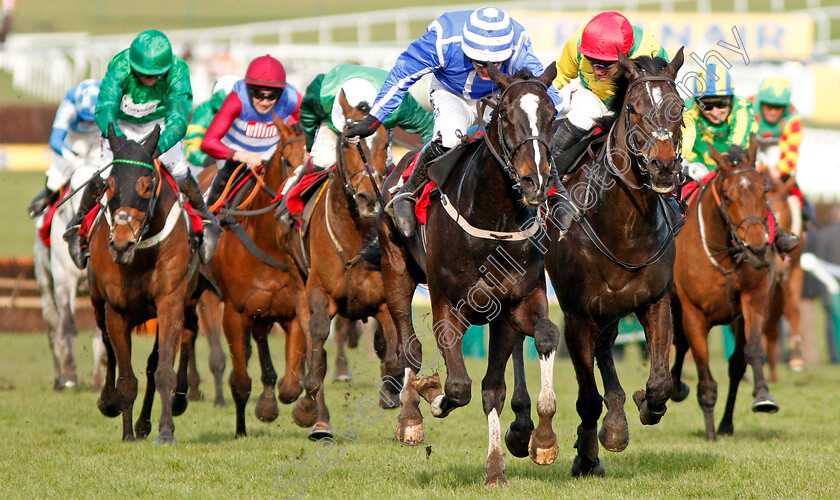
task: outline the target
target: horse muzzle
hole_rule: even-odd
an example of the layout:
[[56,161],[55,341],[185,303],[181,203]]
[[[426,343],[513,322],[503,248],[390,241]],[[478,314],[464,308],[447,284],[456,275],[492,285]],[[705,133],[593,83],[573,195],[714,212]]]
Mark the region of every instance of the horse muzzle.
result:
[[125,265],[130,264],[133,260],[136,248],[136,242],[132,240],[125,240],[117,241],[113,239],[108,244],[109,252],[114,262],[118,264]]
[[680,170],[679,167],[680,163],[676,157],[667,161],[656,158],[651,161],[647,166],[649,174],[649,184],[652,190],[659,194],[665,194],[673,192],[676,188],[677,178]]
[[542,183],[538,182],[537,176],[533,174],[529,174],[520,178],[520,189],[524,204],[530,207],[538,207],[546,202],[548,192],[551,186],[552,177],[549,175],[541,176]]

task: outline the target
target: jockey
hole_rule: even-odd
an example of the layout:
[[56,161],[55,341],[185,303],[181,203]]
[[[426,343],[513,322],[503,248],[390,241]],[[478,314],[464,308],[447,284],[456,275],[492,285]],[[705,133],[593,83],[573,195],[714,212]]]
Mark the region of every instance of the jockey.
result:
[[[561,162],[561,156],[571,147],[579,142],[595,125],[597,119],[613,114],[607,108],[615,93],[614,77],[619,73],[618,51],[630,57],[643,56],[658,57],[668,61],[669,57],[657,40],[649,33],[633,25],[620,13],[609,11],[598,14],[568,40],[556,62],[557,76],[553,83],[560,90],[567,113],[557,124],[552,148],[555,164],[570,166],[569,161]],[[694,141],[693,124],[689,123],[690,117],[684,117],[682,144],[684,156],[689,152]]]
[[[499,9],[492,7],[484,7],[473,11],[446,12],[429,25],[426,33],[416,40],[400,55],[375,100],[370,115],[345,131],[346,138],[369,136],[399,107],[408,88],[429,72],[433,75],[430,87],[430,100],[434,109],[433,140],[424,145],[411,175],[393,199],[395,224],[406,238],[413,234],[416,225],[413,194],[426,180],[429,164],[444,153],[458,144],[477,118],[476,101],[499,90],[488,74],[487,66],[492,64],[505,74],[510,75],[525,67],[537,76],[543,73],[543,67],[533,51],[529,37],[522,26]],[[564,203],[568,203],[568,196],[552,166],[554,183]],[[556,108],[560,108],[561,100],[558,92],[550,85],[548,91]],[[565,215],[559,223],[565,227],[570,224],[574,209],[559,211]]]
[[[759,142],[760,163],[769,167],[771,175],[785,181],[797,166],[802,137],[802,122],[795,107],[791,103],[791,88],[788,80],[780,76],[771,76],[761,82],[757,96],[750,98],[757,113],[755,117],[758,127],[756,138]],[[803,215],[815,221],[813,207],[804,197],[798,187],[794,192],[804,210]]]
[[183,141],[185,156],[191,165],[204,168],[216,162],[210,157],[200,149],[202,141],[208,126],[238,79],[236,75],[226,75],[217,80],[212,88],[211,98],[197,106],[194,110]]
[[98,151],[99,131],[94,120],[94,114],[100,87],[100,80],[88,79],[69,89],[57,110],[49,140],[49,145],[57,155],[53,160],[46,174],[45,188],[35,196],[28,208],[30,217],[34,218],[42,213],[49,205],[57,200],[59,189],[69,180],[76,168],[89,158],[92,151]]
[[244,79],[238,80],[208,127],[201,146],[201,150],[217,160],[219,168],[208,193],[208,204],[213,205],[222,193],[229,179],[239,164],[244,163],[253,169],[270,160],[274,154],[280,140],[279,133],[273,121],[273,115],[290,123],[300,122],[300,96],[295,88],[286,82],[286,73],[282,64],[270,55],[255,58],[249,65]]
[[[109,165],[114,157],[107,139],[109,125],[113,124],[115,134],[139,141],[145,137],[158,125],[161,129],[156,155],[179,184],[182,191],[197,212],[211,224],[205,224],[200,254],[203,261],[208,263],[217,242],[219,231],[215,217],[207,210],[197,182],[191,173],[180,142],[185,133],[192,102],[192,94],[187,63],[173,54],[169,40],[161,31],[147,30],[137,35],[129,47],[113,57],[102,82],[95,114],[96,121],[102,133],[100,167]],[[96,175],[84,191],[79,209],[68,225],[68,229],[64,236],[75,264],[81,269],[87,260],[82,249],[81,237],[78,232],[81,221],[96,203],[104,186],[103,178]]]
[[[711,170],[716,170],[717,165],[709,153],[709,142],[718,151],[724,153],[732,146],[737,146],[745,150],[749,149],[750,137],[755,134],[758,127],[755,120],[753,107],[749,100],[735,95],[733,82],[729,71],[722,65],[711,63],[702,70],[694,81],[694,94],[685,99],[687,113],[695,120],[697,139],[690,154],[685,157],[689,162],[687,174],[699,184]],[[774,242],[780,253],[789,253],[799,244],[799,238],[776,224]]]

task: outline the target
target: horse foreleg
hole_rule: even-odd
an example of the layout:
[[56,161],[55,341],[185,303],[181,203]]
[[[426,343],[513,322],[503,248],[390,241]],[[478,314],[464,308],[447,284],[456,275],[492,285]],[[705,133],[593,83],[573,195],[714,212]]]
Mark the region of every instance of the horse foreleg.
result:
[[379,346],[376,350],[377,354],[380,359],[380,370],[382,385],[379,392],[380,398],[380,407],[387,409],[399,407],[399,393],[404,382],[402,368],[397,356],[398,336],[393,320],[389,312],[387,304],[382,303],[376,315],[376,319],[379,325],[374,336],[374,344]]
[[626,396],[618,378],[612,353],[613,346],[618,333],[618,321],[614,321],[604,328],[595,339],[595,355],[602,379],[604,388],[604,400],[607,410],[599,434],[599,439],[601,443],[607,450],[615,452],[623,451],[629,443],[629,430],[626,415],[623,408]]
[[766,358],[761,342],[762,334],[766,325],[766,312],[768,301],[769,286],[765,287],[752,293],[741,293],[741,299],[746,343],[744,352],[747,364],[751,366],[754,378],[754,390],[753,394],[755,398],[752,407],[753,412],[774,413],[780,408],[771,395],[764,376],[763,367]]
[[285,368],[284,375],[278,383],[278,398],[282,403],[287,404],[293,403],[300,395],[303,389],[301,382],[302,367],[304,359],[306,355],[306,340],[297,319],[292,319],[282,323],[286,335],[285,352]]
[[209,366],[214,379],[215,394],[214,407],[224,407],[226,403],[224,398],[223,381],[226,360],[220,339],[221,335],[221,323],[220,298],[211,291],[205,291],[200,297],[196,310],[199,317],[199,331],[205,332],[210,348]]
[[159,359],[159,338],[156,331],[154,346],[147,360],[146,372],[146,379],[147,383],[141,408],[138,418],[135,424],[135,431],[137,439],[145,439],[150,433],[152,428],[150,419],[156,387],[154,378],[154,374],[157,368]]
[[797,259],[792,264],[788,278],[782,284],[782,289],[784,296],[784,315],[787,319],[790,326],[791,333],[790,338],[790,347],[791,355],[789,363],[789,368],[794,371],[801,371],[805,369],[806,365],[803,353],[803,345],[800,324],[801,315],[799,306],[803,287],[804,273]]
[[673,383],[669,368],[669,360],[672,341],[672,327],[670,301],[670,295],[666,293],[656,301],[636,313],[645,332],[646,340],[651,362],[649,375],[644,392],[638,390],[634,395],[634,400],[640,412],[640,420],[645,425],[654,425],[658,423],[666,411],[666,403],[672,393]]
[[116,385],[116,389],[123,421],[123,432],[122,439],[126,441],[134,441],[135,437],[132,426],[132,417],[133,407],[137,394],[137,379],[133,371],[131,363],[131,343],[129,327],[124,317],[107,304],[105,314],[106,318],[108,337],[112,345],[119,371],[119,378]]
[[673,342],[675,349],[675,355],[673,367],[671,368],[672,388],[671,399],[676,402],[680,402],[686,399],[690,392],[689,386],[681,380],[682,372],[686,354],[690,348],[683,328],[682,317],[682,307],[677,296],[672,295],[671,300],[671,307],[673,334]]
[[356,326],[348,319],[339,315],[334,320],[335,329],[334,334],[334,341],[336,345],[337,351],[335,362],[335,369],[333,379],[336,381],[351,381],[352,377],[347,364],[345,348],[350,334],[350,330]]
[[246,345],[246,330],[249,326],[249,319],[243,314],[236,312],[230,304],[223,308],[223,330],[227,341],[232,363],[232,372],[230,382],[231,391],[236,410],[236,437],[243,437],[247,435],[245,421],[245,407],[251,391],[251,380],[247,372]]
[[296,424],[302,427],[308,427],[318,424],[319,428],[326,432],[329,426],[329,422],[319,418],[319,413],[315,399],[318,391],[323,386],[327,368],[327,362],[324,344],[330,333],[331,313],[334,306],[330,298],[321,287],[317,285],[308,288],[309,308],[310,317],[309,326],[311,344],[308,358],[310,362],[304,380],[304,386],[306,393],[300,398],[293,411],[292,416]]
[[41,295],[42,315],[48,327],[47,335],[54,368],[53,390],[60,390],[64,388],[62,377],[61,365],[63,346],[63,340],[59,333],[60,325],[60,317],[55,303],[53,281],[50,271],[50,251],[37,236],[34,248],[34,269]]
[[483,408],[487,419],[488,429],[488,453],[486,461],[486,486],[497,486],[506,483],[505,473],[505,463],[501,443],[501,432],[500,415],[502,411],[506,394],[506,387],[504,374],[507,362],[516,345],[522,346],[521,339],[508,324],[506,319],[502,320],[497,318],[490,326],[490,334],[489,353],[486,374],[482,381],[482,394]]
[[59,333],[62,361],[62,370],[61,383],[68,388],[76,387],[78,383],[74,353],[75,341],[78,335],[78,330],[74,315],[74,304],[78,279],[74,277],[69,281],[55,282],[55,301],[60,320]]
[[529,455],[528,445],[534,428],[533,422],[530,416],[531,402],[527,387],[524,366],[524,350],[523,345],[525,337],[519,334],[512,352],[514,371],[514,390],[511,402],[511,407],[516,417],[505,434],[506,447],[514,457],[523,458]]
[[597,333],[590,321],[566,312],[564,334],[567,348],[573,364],[579,388],[576,407],[581,422],[577,429],[577,439],[575,445],[577,455],[573,462],[571,472],[574,477],[590,475],[600,477],[605,477],[605,468],[599,457],[599,447],[597,433],[597,424],[601,414],[603,400],[598,390],[594,375],[594,339]]
[[93,373],[91,384],[91,390],[95,392],[101,391],[104,385],[102,371],[103,366],[105,366],[107,362],[107,355],[102,332],[98,327],[95,327],[92,341],[93,363],[94,364]]
[[276,399],[274,389],[277,378],[277,374],[274,368],[270,353],[268,342],[268,335],[274,322],[263,320],[258,320],[253,324],[252,335],[257,346],[259,360],[261,372],[261,381],[263,385],[263,390],[259,398],[255,408],[255,415],[260,421],[268,423],[276,419],[279,414],[279,406]]
[[198,386],[200,380],[196,368],[195,346],[198,333],[198,317],[194,307],[186,307],[184,315],[184,326],[183,333],[180,339],[180,355],[179,366],[176,377],[176,387],[172,399],[173,416],[179,416],[187,410],[189,400],[201,400],[202,396]]
[[155,373],[155,382],[162,405],[158,437],[154,442],[158,444],[175,443],[172,395],[176,389],[176,374],[174,370],[175,357],[179,349],[184,332],[185,318],[184,303],[186,291],[181,289],[180,293],[176,292],[156,302],[156,307],[158,314],[158,332],[160,339],[159,363]]
[[769,308],[765,331],[762,336],[762,345],[767,355],[767,359],[770,373],[770,380],[773,382],[778,382],[777,369],[778,356],[777,351],[779,345],[780,331],[780,321],[782,313],[783,301],[781,286],[778,285],[773,288],[772,297]]
[[714,425],[714,408],[717,398],[717,384],[714,379],[709,368],[708,334],[709,330],[709,324],[703,312],[685,300],[681,300],[682,308],[682,325],[695,362],[698,375],[698,390],[697,399],[703,413],[707,439],[716,440]]
[[118,416],[120,413],[119,398],[115,387],[116,357],[112,344],[110,340],[110,336],[107,332],[104,316],[103,305],[94,302],[94,312],[99,329],[103,332],[102,335],[103,346],[106,354],[106,371],[105,382],[103,386],[97,402],[97,407],[104,416],[111,418]]

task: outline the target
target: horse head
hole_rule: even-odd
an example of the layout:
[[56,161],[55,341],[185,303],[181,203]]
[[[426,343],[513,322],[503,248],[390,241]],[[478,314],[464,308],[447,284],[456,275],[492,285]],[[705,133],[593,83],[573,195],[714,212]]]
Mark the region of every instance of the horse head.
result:
[[489,144],[495,157],[514,182],[514,187],[520,191],[525,206],[536,207],[546,202],[548,190],[552,187],[550,144],[552,137],[552,125],[556,112],[547,90],[556,75],[556,67],[553,62],[539,77],[534,77],[526,68],[509,77],[493,65],[488,65],[488,73],[492,81],[502,90],[486,132]]
[[664,59],[644,56],[633,59],[619,52],[619,63],[623,71],[618,88],[626,87],[618,120],[623,126],[628,152],[637,159],[640,175],[648,177],[647,183],[656,193],[668,193],[675,189],[678,174],[681,168],[680,154],[682,138],[681,128],[684,103],[678,94],[675,78],[684,60],[682,46],[672,61],[666,64]]
[[[360,141],[358,145],[354,145],[345,140],[343,134],[339,138],[337,149],[336,169],[344,185],[346,193],[354,200],[360,216],[366,219],[370,219],[376,216],[379,206],[379,201],[377,193],[384,181],[388,167],[388,154],[390,146],[390,136],[384,126],[380,125],[374,134]],[[370,104],[364,101],[355,106],[349,104],[342,89],[338,96],[339,104],[348,123],[357,122],[368,116],[370,109]],[[360,148],[364,153],[364,159],[360,153]]]
[[767,193],[769,186],[764,177],[755,167],[756,152],[758,144],[753,135],[750,141],[750,146],[748,152],[737,146],[731,146],[726,156],[717,151],[712,144],[708,144],[710,154],[717,164],[719,171],[711,186],[727,229],[730,233],[736,261],[747,260],[756,270],[768,266],[771,255],[771,247],[769,237]]
[[116,134],[112,122],[108,129],[108,140],[114,156],[113,165],[107,181],[107,196],[106,215],[110,228],[109,251],[114,262],[125,265],[132,261],[137,244],[148,229],[151,216],[154,211],[159,181],[155,175],[152,156],[156,148],[160,134],[160,127],[156,125],[152,132],[139,143]]
[[302,164],[305,152],[305,137],[301,125],[297,123],[291,125],[279,118],[276,114],[272,113],[273,122],[278,131],[280,140],[277,149],[268,166],[268,172],[281,172],[283,179],[290,176],[296,167]]

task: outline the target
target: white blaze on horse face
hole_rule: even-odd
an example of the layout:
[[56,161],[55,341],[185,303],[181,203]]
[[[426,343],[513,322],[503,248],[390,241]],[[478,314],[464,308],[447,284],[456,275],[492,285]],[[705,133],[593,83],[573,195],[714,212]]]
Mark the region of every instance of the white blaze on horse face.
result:
[[553,369],[556,350],[550,353],[545,359],[540,358],[541,378],[541,388],[538,401],[538,414],[543,415],[553,415],[556,411],[556,398],[553,389]]
[[502,452],[501,446],[500,429],[500,419],[496,409],[494,407],[487,416],[488,426],[488,438],[489,442],[488,449],[488,459],[494,452],[501,454]]
[[[520,102],[520,106],[528,118],[532,136],[539,137],[539,132],[537,124],[537,114],[539,102],[539,97],[531,93],[521,95]],[[542,185],[542,176],[539,169],[541,158],[539,145],[539,141],[531,141],[535,151],[535,155],[534,157],[537,171],[537,175],[540,188]]]
[[655,108],[659,107],[662,100],[662,90],[658,87],[651,89],[650,82],[645,82],[648,89],[649,94],[651,97],[651,101]]

